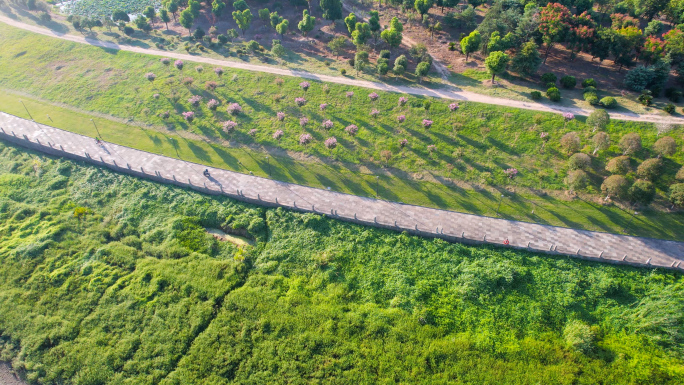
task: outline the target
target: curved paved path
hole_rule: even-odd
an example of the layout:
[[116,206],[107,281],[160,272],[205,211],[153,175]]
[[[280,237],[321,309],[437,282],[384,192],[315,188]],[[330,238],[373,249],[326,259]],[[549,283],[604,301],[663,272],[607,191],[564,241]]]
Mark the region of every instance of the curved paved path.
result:
[[209,167],[211,178],[204,177],[202,173],[206,166],[150,153],[110,143],[99,145],[91,138],[33,122],[0,112],[0,138],[40,151],[99,164],[124,173],[141,176],[157,181],[189,187],[207,193],[232,196],[237,199],[267,206],[280,206],[301,211],[315,212],[343,220],[459,242],[501,244],[508,238],[511,247],[576,256],[617,263],[627,263],[679,269],[684,269],[684,243],[579,230],[513,221],[416,206],[350,195],[262,178]]
[[[82,36],[64,34],[42,27],[26,24],[0,14],[0,22],[22,29],[36,33],[78,43],[87,44],[103,48],[119,50],[184,60],[272,74],[305,78],[325,82],[349,85],[384,91],[457,100],[469,101],[525,109],[557,113],[570,112],[576,115],[588,115],[593,111],[579,108],[556,106],[552,105],[498,98],[461,90],[448,86],[444,89],[432,89],[404,86],[394,86],[382,83],[352,79],[340,76],[332,76],[268,66],[237,62],[171,52],[167,52],[108,42]],[[609,113],[612,119],[659,123],[684,124],[684,118],[662,116],[649,114],[623,113]]]

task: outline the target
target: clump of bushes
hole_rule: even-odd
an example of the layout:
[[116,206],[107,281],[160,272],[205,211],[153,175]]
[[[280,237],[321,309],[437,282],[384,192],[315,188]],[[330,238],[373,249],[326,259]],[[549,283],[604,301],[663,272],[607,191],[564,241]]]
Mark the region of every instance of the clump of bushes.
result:
[[543,85],[547,85],[551,83],[552,83],[554,86],[557,80],[557,76],[555,74],[551,73],[546,73],[541,76],[541,82]]
[[583,81],[581,84],[582,88],[587,89],[585,88],[589,87],[597,88],[597,83],[593,78],[589,78],[584,80]]
[[675,141],[672,137],[668,136],[664,136],[658,140],[654,143],[653,148],[655,152],[662,156],[669,156],[673,155],[676,151],[677,145]]
[[575,77],[573,76],[563,76],[560,80],[561,85],[565,88],[570,89],[574,88],[576,86],[577,82]]
[[607,96],[609,97],[605,97],[600,100],[599,104],[605,108],[611,109],[616,108],[618,104],[615,98],[613,97]]
[[546,92],[547,97],[552,101],[556,102],[560,101],[561,97],[561,94],[558,88],[554,87],[550,87]]
[[670,88],[665,89],[665,95],[670,101],[674,103],[678,103],[681,99],[682,95],[681,91],[673,87],[668,87]]
[[574,170],[569,172],[566,181],[567,185],[573,190],[580,190],[585,188],[589,183],[589,178],[586,172],[582,170]]
[[653,96],[652,96],[648,93],[642,93],[637,99],[641,104],[645,106],[649,106],[652,104]]
[[590,93],[592,92],[588,93],[585,93],[583,96],[585,101],[589,103],[590,105],[595,106],[600,104],[598,96],[594,93]]
[[628,193],[630,200],[634,203],[640,204],[645,206],[649,204],[654,200],[656,193],[655,187],[650,181],[642,180],[638,180],[629,188]]
[[579,135],[575,132],[569,132],[562,137],[560,141],[561,146],[569,153],[574,153],[579,151],[581,143]]
[[669,114],[674,114],[675,112],[675,107],[672,103],[668,103],[662,110]]
[[541,92],[537,91],[531,91],[530,96],[532,100],[537,100],[541,99],[542,95]]

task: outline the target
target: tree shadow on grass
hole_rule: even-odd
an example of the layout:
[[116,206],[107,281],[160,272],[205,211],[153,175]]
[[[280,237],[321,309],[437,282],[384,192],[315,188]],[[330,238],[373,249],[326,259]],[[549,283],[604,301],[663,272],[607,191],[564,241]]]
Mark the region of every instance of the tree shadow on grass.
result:
[[188,147],[198,159],[204,162],[210,162],[211,158],[205,149],[199,146],[193,142],[191,141],[185,140],[186,144]]

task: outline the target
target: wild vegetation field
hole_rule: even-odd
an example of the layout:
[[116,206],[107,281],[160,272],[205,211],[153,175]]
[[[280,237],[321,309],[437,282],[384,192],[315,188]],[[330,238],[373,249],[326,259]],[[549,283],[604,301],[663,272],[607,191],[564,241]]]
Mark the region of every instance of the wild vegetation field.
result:
[[[482,105],[385,93],[370,90],[232,70],[217,74],[214,68],[185,62],[180,70],[173,61],[163,64],[158,58],[67,43],[1,26],[3,30],[0,85],[50,101],[151,127],[146,131],[120,125],[103,139],[180,158],[164,136],[178,133],[185,139],[202,140],[215,147],[210,153],[193,149],[190,160],[211,164],[214,150],[242,153],[237,147],[253,153],[265,152],[291,163],[315,160],[308,171],[275,173],[276,178],[366,195],[374,192],[364,174],[383,175],[384,198],[481,214],[492,215],[502,192],[511,198],[503,211],[512,218],[609,231],[620,231],[628,224],[632,212],[605,205],[598,197],[608,161],[623,153],[618,141],[628,132],[640,134],[644,149],[632,154],[627,178],[636,179],[636,165],[655,155],[652,143],[666,135],[674,140],[676,152],[664,158],[662,172],[654,181],[658,192],[654,210],[644,210],[645,220],[635,221],[636,234],[679,239],[682,215],[661,213],[668,206],[667,197],[683,162],[681,128],[662,133],[648,123],[612,122],[604,130],[610,137],[609,146],[595,151],[596,129],[581,118],[568,119],[562,116]],[[591,155],[586,187],[572,189],[586,197],[582,201],[566,197],[567,177],[573,167],[568,158],[574,150]],[[35,119],[70,130],[77,130],[76,119],[56,120],[48,117],[51,107],[43,105]],[[243,171],[256,171],[222,156],[217,166]],[[580,143],[570,152],[561,144],[563,136],[575,132]],[[8,94],[4,110],[24,114],[24,108]],[[242,112],[232,115],[228,110],[236,103]],[[321,172],[319,160],[334,167]],[[266,169],[263,158],[255,164],[263,173]],[[161,141],[149,136],[161,129]],[[432,187],[419,187],[420,181],[428,181]],[[310,135],[310,143],[301,143],[305,135]],[[325,144],[335,137],[335,148]],[[182,115],[190,113],[194,116],[191,122]],[[88,121],[89,134],[97,135]],[[299,108],[297,97],[307,101]],[[219,104],[213,109],[209,107],[212,100]]]
[[[0,143],[0,360],[9,360],[34,384],[136,384],[319,383],[410,383],[593,384],[597,383],[674,384],[683,382],[684,304],[682,275],[674,272],[622,267],[493,248],[469,247],[333,221],[320,216],[260,208],[112,173],[107,170],[44,156]],[[208,227],[254,240],[250,247],[221,242],[204,232]]]

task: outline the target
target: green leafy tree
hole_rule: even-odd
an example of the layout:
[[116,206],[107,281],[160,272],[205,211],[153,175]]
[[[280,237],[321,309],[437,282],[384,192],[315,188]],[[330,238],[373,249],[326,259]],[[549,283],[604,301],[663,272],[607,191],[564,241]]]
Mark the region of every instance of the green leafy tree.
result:
[[242,31],[243,37],[247,28],[248,29],[252,21],[253,16],[250,10],[247,9],[243,11],[233,11],[232,14],[233,18],[238,26]]
[[201,8],[201,5],[199,1],[192,0],[188,0],[188,7],[191,11],[195,19],[199,17]]
[[366,43],[368,38],[371,37],[371,33],[370,28],[368,23],[356,23],[355,30],[352,34],[353,43],[358,46],[360,46]]
[[431,0],[415,0],[414,5],[415,10],[422,16],[426,14],[433,5],[433,1]]
[[650,181],[642,180],[638,180],[629,188],[628,193],[630,198],[632,202],[641,205],[646,206],[653,202],[656,192],[654,185]]
[[674,184],[670,186],[670,193],[669,198],[671,203],[675,206],[680,208],[684,208],[684,183],[677,183],[679,184]]
[[355,29],[357,22],[357,18],[355,14],[354,13],[350,13],[344,20],[345,24],[346,25],[350,35],[355,31]]
[[165,23],[166,27],[167,31],[168,29],[168,22],[172,21],[167,10],[162,8],[159,12],[159,15],[161,22]]
[[341,0],[320,0],[320,6],[323,11],[323,18],[331,21],[334,23],[336,19],[337,20],[342,19],[342,7]]
[[212,3],[212,10],[211,10],[213,17],[213,24],[215,24],[217,19],[221,16],[223,12],[226,7],[226,5],[223,1],[219,0],[214,0]]
[[488,70],[492,75],[492,82],[494,84],[495,76],[504,72],[508,64],[509,59],[508,55],[503,52],[499,51],[494,51],[489,54],[485,61],[485,65]]
[[143,14],[148,20],[149,18],[150,23],[153,23],[154,19],[156,16],[156,12],[154,8],[155,7],[149,6],[148,7],[147,6],[143,12]]
[[270,19],[270,12],[268,8],[263,8],[258,11],[258,17],[264,22],[268,22]]
[[374,39],[374,42],[377,43],[377,39],[380,34],[381,27],[380,22],[379,15],[378,11],[374,10],[369,12],[369,18],[368,22],[371,33]]
[[121,21],[126,22],[130,22],[130,18],[127,13],[121,10],[117,10],[113,12],[112,16],[112,20],[116,22]]
[[289,28],[289,21],[286,19],[283,20],[283,21],[276,26],[276,32],[280,34],[282,39],[285,33],[286,34]]
[[421,83],[423,77],[427,76],[428,73],[430,68],[430,63],[424,62],[420,62],[416,67],[415,74],[418,78],[419,77]]
[[174,19],[174,22],[176,19],[176,12],[178,12],[179,7],[177,1],[175,0],[171,0],[166,3],[166,7],[167,11],[173,15]]
[[369,61],[369,56],[368,52],[364,51],[358,51],[355,55],[354,67],[358,75],[359,72],[363,70],[368,63]]
[[481,36],[479,31],[473,31],[467,36],[462,39],[460,43],[462,52],[466,55],[466,63],[470,54],[476,51],[479,47],[481,43]]
[[147,19],[144,15],[140,15],[142,16],[137,17],[134,22],[137,28],[141,30],[141,31],[148,32],[152,29]]
[[328,43],[328,47],[335,55],[337,59],[342,52],[348,41],[347,37],[341,36],[337,36]]
[[274,44],[271,50],[272,54],[281,59],[287,55],[286,49],[281,45],[283,44]]
[[304,36],[313,29],[315,24],[315,17],[310,16],[309,11],[307,10],[303,10],[303,15],[302,20],[298,23],[298,27],[301,32],[302,32]]
[[188,29],[188,32],[190,36],[190,30],[193,26],[195,17],[194,16],[190,8],[186,8],[186,9],[182,11],[180,15],[179,22],[184,28]]
[[281,23],[283,21],[283,17],[280,16],[277,11],[275,11],[270,14],[270,23],[273,29],[274,28],[275,29],[277,25]]
[[238,0],[233,3],[233,8],[238,11],[243,11],[249,8],[247,4],[244,0]]
[[401,33],[402,31],[403,33],[403,25],[399,20],[397,17],[393,17],[390,22],[390,29],[393,29]]
[[381,34],[382,39],[392,48],[395,48],[401,45],[403,37],[402,33],[394,29],[390,28],[383,31]]
[[511,62],[511,66],[514,72],[527,76],[535,74],[542,62],[537,45],[533,42],[528,42],[523,44],[521,48],[516,53]]

